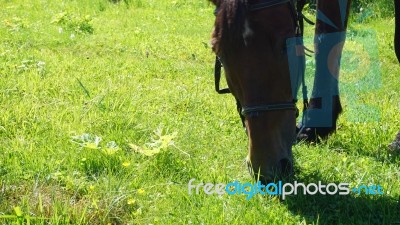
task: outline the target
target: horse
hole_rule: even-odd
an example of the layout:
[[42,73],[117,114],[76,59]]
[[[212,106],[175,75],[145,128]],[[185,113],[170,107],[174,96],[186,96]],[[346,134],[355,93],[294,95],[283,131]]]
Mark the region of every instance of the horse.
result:
[[[326,138],[336,130],[337,119],[342,111],[339,94],[338,80],[339,76],[341,55],[345,41],[351,0],[318,0],[316,7],[317,13],[314,44],[315,49],[316,69],[313,89],[309,102],[306,93],[305,98],[303,117],[300,124],[296,125],[296,118],[298,111],[295,105],[298,83],[293,85],[288,56],[288,52],[295,52],[299,58],[299,62],[295,63],[295,70],[304,72],[304,47],[301,40],[303,27],[305,20],[311,23],[301,12],[307,0],[210,0],[216,7],[215,13],[216,17],[211,39],[212,47],[217,56],[215,77],[216,81],[215,86],[218,93],[232,93],[237,102],[237,108],[249,139],[248,154],[246,161],[250,172],[255,178],[265,182],[278,178],[289,177],[293,172],[292,145],[298,140],[313,142]],[[229,89],[219,90],[219,82],[222,64]],[[395,42],[397,56],[400,61],[400,32],[397,28]],[[396,25],[400,24],[400,16],[399,3],[395,0],[396,8]],[[288,40],[293,39],[300,40],[293,45],[288,45]],[[399,146],[400,136],[400,131],[393,144]]]
[[[216,71],[217,77],[216,88],[218,92],[223,93],[231,92],[237,101],[239,112],[249,140],[248,153],[246,160],[250,173],[258,180],[264,183],[277,179],[282,179],[291,176],[293,168],[292,146],[296,138],[296,118],[297,112],[295,94],[292,89],[287,51],[295,51],[295,45],[288,49],[287,40],[300,35],[299,30],[297,13],[293,1],[289,0],[210,0],[216,7],[215,13],[216,17],[211,39],[212,48],[218,57],[216,65],[221,62],[224,69],[229,91],[219,90],[218,82],[220,74]],[[301,50],[297,53],[302,54]]]

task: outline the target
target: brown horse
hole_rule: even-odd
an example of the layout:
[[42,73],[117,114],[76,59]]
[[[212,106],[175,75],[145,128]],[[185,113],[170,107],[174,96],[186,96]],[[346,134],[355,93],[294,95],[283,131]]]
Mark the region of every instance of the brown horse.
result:
[[223,65],[229,88],[232,93],[242,108],[241,113],[249,139],[249,150],[247,161],[250,171],[256,178],[266,182],[278,177],[286,176],[292,174],[292,146],[295,140],[296,108],[294,102],[294,94],[292,93],[286,43],[287,39],[296,36],[297,21],[293,4],[288,0],[230,0],[212,0],[216,7],[216,15],[215,28],[212,34],[212,43],[214,52],[218,55]]
[[[251,172],[258,178],[265,182],[275,178],[290,175],[292,171],[292,153],[291,148],[296,137],[295,124],[296,111],[294,105],[296,93],[291,87],[290,67],[287,54],[290,50],[287,44],[288,39],[301,35],[302,19],[301,8],[306,4],[306,0],[210,0],[216,5],[216,16],[215,27],[212,37],[213,50],[219,57],[223,64],[228,85],[231,92],[238,102],[238,108],[241,112],[241,117],[249,138],[249,152],[247,160]],[[315,141],[321,138],[325,138],[336,129],[336,122],[342,109],[339,96],[338,80],[340,68],[340,60],[344,44],[351,0],[318,0],[317,5],[317,13],[314,43],[315,47],[316,69],[314,84],[309,104],[301,125],[297,129],[297,138],[306,141]],[[397,28],[395,42],[396,52],[400,60],[400,32]],[[400,16],[399,3],[395,0],[396,10],[396,25],[400,24]],[[298,55],[304,54],[301,47],[295,46]],[[400,146],[400,140],[395,140],[392,145]],[[400,134],[396,138],[400,139]]]

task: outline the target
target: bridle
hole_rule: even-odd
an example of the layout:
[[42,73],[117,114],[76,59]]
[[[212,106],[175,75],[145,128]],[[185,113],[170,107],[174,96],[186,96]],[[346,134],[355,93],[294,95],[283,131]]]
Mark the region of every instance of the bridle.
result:
[[[293,16],[296,26],[296,37],[303,37],[303,30],[304,24],[303,20],[305,20],[309,23],[313,23],[306,18],[305,18],[301,12],[305,4],[305,0],[263,0],[260,2],[251,4],[249,3],[247,8],[248,12],[252,12],[261,10],[275,6],[284,4],[289,3],[291,7]],[[271,103],[256,105],[242,105],[236,98],[237,108],[244,128],[245,126],[245,116],[256,116],[262,112],[285,110],[296,110],[296,118],[299,113],[296,106],[297,100],[297,90],[296,93],[293,93],[294,98],[292,102],[275,103]],[[215,89],[218,94],[222,94],[231,93],[230,88],[220,89],[220,84],[222,63],[219,57],[217,55],[215,62],[215,71],[214,75],[215,79]],[[304,111],[308,107],[307,92],[307,87],[305,86],[304,75],[305,66],[303,66],[302,71],[300,71],[302,78],[303,95],[304,105]],[[214,14],[218,14],[218,7],[214,12]],[[304,65],[304,60],[301,64]]]
[[265,0],[259,3],[253,4],[249,4],[248,9],[250,12],[255,11],[261,10],[263,9],[272,7],[278,5],[284,4],[289,2],[292,0]]

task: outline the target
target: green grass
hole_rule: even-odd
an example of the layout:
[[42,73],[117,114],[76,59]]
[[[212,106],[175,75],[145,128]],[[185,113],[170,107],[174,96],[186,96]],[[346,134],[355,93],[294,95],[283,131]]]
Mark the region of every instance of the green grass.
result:
[[[352,184],[380,184],[386,193],[382,196],[353,195],[343,196],[290,196],[284,203],[275,198],[256,196],[248,201],[244,196],[188,195],[187,182],[194,177],[198,182],[227,183],[234,181],[251,182],[245,163],[247,139],[235,110],[235,102],[231,96],[218,96],[213,89],[213,54],[208,43],[214,20],[213,7],[205,1],[185,0],[168,1],[136,0],[121,1],[117,4],[102,0],[68,1],[50,1],[0,0],[1,7],[0,14],[0,224],[9,224],[191,224],[391,224],[400,222],[400,178],[399,158],[387,153],[386,146],[400,128],[399,106],[400,92],[399,80],[400,68],[393,52],[393,33],[394,21],[391,17],[357,21],[356,15],[349,29],[356,36],[366,29],[376,30],[382,86],[371,92],[361,93],[360,101],[379,108],[379,121],[364,123],[351,121],[354,111],[352,99],[343,96],[345,111],[339,122],[340,129],[328,141],[318,145],[298,145],[294,147],[296,180],[306,183],[321,181],[325,183],[348,182]],[[361,116],[368,117],[363,111],[355,111]]]

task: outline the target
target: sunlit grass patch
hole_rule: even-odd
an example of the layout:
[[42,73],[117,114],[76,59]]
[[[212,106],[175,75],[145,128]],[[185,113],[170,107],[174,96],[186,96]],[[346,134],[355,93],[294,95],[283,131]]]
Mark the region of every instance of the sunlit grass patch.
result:
[[[134,0],[112,2],[108,0],[62,1],[2,1],[0,20],[0,224],[16,224],[30,220],[30,224],[283,224],[387,224],[398,221],[399,175],[399,158],[388,153],[385,148],[400,128],[398,75],[400,68],[393,52],[393,20],[389,18],[366,20],[349,26],[347,52],[342,73],[343,83],[357,83],[364,68],[378,60],[367,58],[369,39],[376,39],[381,84],[373,87],[375,92],[362,93],[359,99],[343,98],[344,113],[340,118],[338,131],[329,140],[318,145],[298,145],[294,147],[296,179],[306,182],[348,182],[352,184],[381,184],[386,194],[380,197],[361,195],[327,198],[323,196],[289,196],[285,203],[278,198],[257,196],[248,201],[242,196],[209,196],[205,194],[189,195],[187,184],[192,177],[201,182],[226,183],[234,181],[253,182],[244,163],[248,144],[235,108],[235,100],[230,96],[218,96],[213,89],[213,70],[214,56],[210,48],[209,39],[214,20],[213,8],[207,1],[189,0],[166,1]],[[307,80],[312,83],[314,61],[307,57]],[[307,26],[308,46],[312,48],[313,29]],[[365,110],[363,105],[372,106],[379,112]]]

